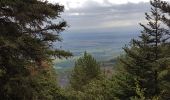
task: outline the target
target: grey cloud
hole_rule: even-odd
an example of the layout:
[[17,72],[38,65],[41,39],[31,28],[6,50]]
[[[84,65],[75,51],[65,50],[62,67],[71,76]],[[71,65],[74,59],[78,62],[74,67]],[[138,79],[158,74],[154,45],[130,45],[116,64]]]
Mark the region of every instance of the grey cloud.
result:
[[131,3],[119,5],[115,5],[111,4],[105,0],[105,2],[106,3],[102,4],[92,1],[86,2],[83,7],[76,9],[71,9],[65,12],[64,12],[63,16],[65,20],[69,23],[70,27],[67,32],[71,31],[69,32],[75,31],[73,32],[86,31],[99,31],[103,30],[110,31],[121,29],[122,30],[135,29],[138,27],[138,23],[144,20],[144,13],[149,11],[150,10],[150,6],[149,3],[141,3],[135,4]]
[[74,12],[81,13],[85,13],[87,14],[92,13],[96,14],[97,13],[104,13],[109,12],[113,13],[114,12],[119,13],[134,12],[143,12],[148,10],[150,6],[149,3],[139,3],[137,4],[131,3],[119,5],[115,5],[111,4],[113,5],[109,4],[111,5],[106,5],[106,3],[101,4],[97,2],[91,1],[89,1],[85,3],[83,7],[76,9],[71,9],[65,12],[68,13],[76,13]]

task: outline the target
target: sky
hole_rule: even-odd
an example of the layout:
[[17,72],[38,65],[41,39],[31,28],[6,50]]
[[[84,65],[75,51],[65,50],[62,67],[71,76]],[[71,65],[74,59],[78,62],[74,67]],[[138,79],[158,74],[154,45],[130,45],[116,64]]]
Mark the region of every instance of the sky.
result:
[[[90,50],[88,48],[84,49],[84,47],[88,47],[92,50],[91,51],[97,54],[96,51],[97,51],[101,52],[101,56],[103,54],[115,55],[110,51],[113,51],[118,50],[114,48],[120,49],[121,47],[126,40],[127,39],[123,37],[128,37],[128,39],[130,39],[140,34],[140,32],[142,29],[139,24],[140,23],[146,23],[145,16],[145,12],[149,12],[151,7],[149,1],[151,0],[48,0],[49,2],[54,3],[58,3],[65,6],[65,11],[62,13],[61,18],[63,18],[68,23],[69,27],[61,34],[64,40],[64,42],[63,46],[67,48],[73,52],[77,50],[83,52],[86,50]],[[123,38],[118,37],[117,39],[116,34],[125,35],[120,37],[122,37]],[[103,44],[100,42],[104,42],[108,43],[109,44]],[[102,47],[100,48],[96,47],[96,45],[98,45]],[[112,40],[111,35],[115,36]],[[110,47],[106,47],[110,44]],[[121,44],[121,41],[125,41],[123,42]],[[120,42],[115,42],[115,41],[119,41]],[[108,35],[106,34],[104,33],[108,33]],[[116,45],[120,45],[120,48],[119,47],[119,46]],[[57,19],[56,22],[58,21]],[[98,38],[96,37],[99,36]],[[114,50],[111,49],[113,48]]]
[[109,32],[121,30],[127,31],[125,30],[137,30],[139,27],[139,23],[145,23],[145,12],[151,11],[150,10],[149,0],[47,0],[52,3],[57,3],[61,4],[65,6],[65,11],[66,12],[62,13],[62,18],[68,22],[69,28],[65,31],[68,32],[78,32],[76,33],[83,32]]

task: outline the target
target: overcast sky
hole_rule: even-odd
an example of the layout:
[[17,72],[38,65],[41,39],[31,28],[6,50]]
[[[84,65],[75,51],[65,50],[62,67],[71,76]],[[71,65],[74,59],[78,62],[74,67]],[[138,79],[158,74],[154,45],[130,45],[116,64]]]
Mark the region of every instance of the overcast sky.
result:
[[65,11],[62,15],[63,19],[65,19],[68,23],[70,27],[67,30],[67,32],[106,32],[104,31],[109,32],[121,30],[134,30],[138,29],[139,24],[138,23],[142,22],[143,24],[145,20],[144,17],[144,13],[149,11],[150,9],[149,0],[49,0],[49,2],[62,4],[63,5],[65,6]]

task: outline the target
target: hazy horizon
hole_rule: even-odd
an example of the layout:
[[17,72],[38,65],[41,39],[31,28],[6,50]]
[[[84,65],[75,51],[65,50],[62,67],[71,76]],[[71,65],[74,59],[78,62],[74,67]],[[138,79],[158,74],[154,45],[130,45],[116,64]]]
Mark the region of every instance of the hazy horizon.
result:
[[[146,23],[145,18],[145,12],[149,12],[150,11],[150,7],[149,0],[95,0],[71,0],[73,1],[67,0],[48,0],[53,3],[58,3],[65,6],[65,11],[61,14],[61,18],[63,18],[59,20],[64,20],[68,23],[69,27],[67,27],[65,31],[60,34],[63,39],[62,43],[56,43],[56,47],[58,47],[62,49],[71,51],[73,53],[74,57],[69,60],[61,60],[57,59],[58,66],[61,66],[74,65],[69,63],[73,63],[73,59],[77,59],[85,51],[86,51],[92,54],[98,61],[113,59],[121,54],[122,50],[122,47],[129,44],[130,40],[133,38],[137,38],[137,36],[139,36],[141,30],[142,30],[139,24],[140,23]],[[55,21],[58,22],[58,20]]]
[[[72,52],[74,56],[68,60],[62,59],[64,60],[57,60],[57,67],[68,67],[68,66],[72,67],[75,59],[82,55],[84,51],[86,51],[90,53],[99,61],[107,61],[116,57],[120,55],[122,51],[122,47],[123,47],[129,43],[132,38],[136,38],[139,34],[140,32],[140,28],[139,23],[145,23],[144,13],[149,11],[150,7],[148,0],[143,0],[145,1],[139,0],[136,1],[132,0],[128,0],[119,4],[106,0],[81,0],[83,1],[78,0],[72,1],[65,0],[63,1],[58,1],[59,3],[64,5],[65,7],[65,11],[66,12],[62,13],[62,18],[68,23],[69,27],[67,27],[65,31],[60,34],[63,39],[62,43],[57,43],[56,46],[61,48],[65,50],[68,50]],[[73,7],[71,6],[74,5]]]

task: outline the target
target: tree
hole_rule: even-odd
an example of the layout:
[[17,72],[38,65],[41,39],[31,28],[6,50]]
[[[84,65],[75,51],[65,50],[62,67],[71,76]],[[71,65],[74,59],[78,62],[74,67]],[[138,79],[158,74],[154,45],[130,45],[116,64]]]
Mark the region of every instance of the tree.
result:
[[88,84],[93,80],[98,79],[100,79],[101,75],[101,72],[99,63],[89,54],[85,52],[82,58],[81,56],[75,63],[75,66],[71,75],[70,80],[70,84],[73,89],[77,91],[81,91],[83,86],[87,85]]
[[[115,97],[116,97],[123,100],[128,98],[128,100],[131,98],[135,97],[139,97],[142,95],[138,95],[142,93],[143,98],[148,99],[152,99],[157,97],[163,94],[167,94],[162,87],[162,83],[167,82],[168,79],[162,79],[161,77],[165,74],[165,70],[167,71],[169,67],[169,59],[166,55],[165,51],[167,50],[165,45],[170,40],[166,37],[167,31],[163,26],[164,26],[162,22],[162,17],[161,19],[162,13],[160,12],[159,5],[161,4],[159,0],[153,0],[155,1],[151,1],[152,9],[151,7],[151,12],[150,14],[146,13],[146,20],[148,21],[147,25],[140,24],[143,28],[144,30],[140,33],[142,33],[138,40],[133,39],[130,46],[126,46],[124,49],[125,53],[125,56],[120,58],[119,60],[118,67],[121,67],[117,69],[119,74],[114,75],[113,84],[116,86],[113,88],[120,89],[117,91],[118,90],[113,90]],[[137,91],[141,90],[141,93],[137,92]],[[163,96],[159,98],[163,99]]]
[[110,82],[111,82],[108,78],[108,77],[103,76],[104,72],[103,73],[100,67],[100,64],[89,54],[85,52],[83,56],[78,59],[75,63],[75,66],[71,74],[70,81],[71,88],[68,88],[67,90],[66,97],[70,100],[105,100],[112,100],[115,98],[111,95],[113,94],[110,92]]
[[169,20],[170,14],[170,3],[168,2],[158,0],[159,4],[158,7],[161,11],[164,14],[161,17],[162,22],[165,24],[166,29],[166,33],[164,37],[166,41],[164,44],[163,51],[164,49],[163,53],[164,51],[164,59],[160,60],[167,65],[166,68],[162,69],[159,77],[160,77],[162,82],[161,84],[161,88],[164,90],[162,90],[163,92],[161,96],[164,99],[170,99],[170,77],[169,79],[170,73],[170,40],[169,42],[170,38],[170,18]]
[[111,92],[115,100],[130,100],[130,98],[137,95],[135,87],[136,87],[135,82],[134,76],[129,73],[126,68],[126,65],[124,63],[123,64],[121,60],[127,60],[125,61],[129,62],[129,59],[125,56],[127,55],[123,56],[122,56],[118,58],[117,59],[116,63],[114,67],[114,73],[110,81],[111,81],[110,84],[110,94]]
[[[67,24],[65,21],[61,21],[55,24],[52,20],[60,17],[60,13],[64,11],[64,7],[58,4],[51,4],[46,1],[36,0],[0,0],[0,75],[0,95],[1,99],[6,100],[35,100],[39,99],[46,100],[51,99],[57,95],[58,88],[55,79],[56,78],[54,74],[52,74],[54,69],[52,67],[52,58],[57,57],[59,58],[71,56],[71,53],[63,51],[64,50],[57,49],[53,47],[53,42],[62,41],[58,34],[63,31],[64,31]],[[57,93],[54,95],[55,91]],[[53,94],[52,92],[53,89]]]

